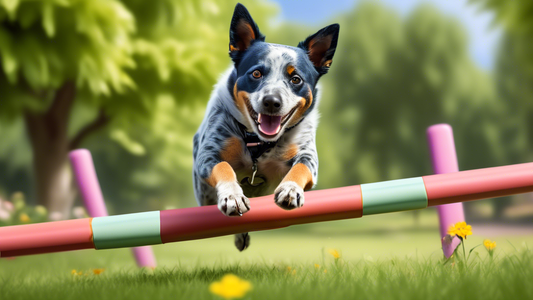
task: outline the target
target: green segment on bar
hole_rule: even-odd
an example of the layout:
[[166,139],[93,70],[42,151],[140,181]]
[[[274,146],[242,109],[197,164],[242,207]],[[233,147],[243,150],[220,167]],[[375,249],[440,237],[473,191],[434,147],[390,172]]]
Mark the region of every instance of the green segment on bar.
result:
[[96,249],[105,249],[125,247],[132,247],[156,244],[161,244],[160,227],[160,211],[148,212],[93,218],[92,225],[94,244]]
[[385,213],[417,209],[426,208],[428,204],[427,194],[422,177],[402,179],[361,185],[363,208],[363,215],[368,215]]

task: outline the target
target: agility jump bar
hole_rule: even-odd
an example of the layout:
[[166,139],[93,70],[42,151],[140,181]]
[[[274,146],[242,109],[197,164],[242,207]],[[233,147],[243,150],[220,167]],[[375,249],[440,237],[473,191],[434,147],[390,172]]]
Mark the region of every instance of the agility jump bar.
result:
[[197,207],[71,220],[4,227],[0,227],[0,257],[7,257],[84,249],[106,249],[150,245],[214,237],[244,232],[274,229],[292,225],[363,217],[363,215],[378,214],[425,208],[431,206],[497,197],[529,192],[533,192],[533,162],[514,165],[434,175],[305,192],[305,206],[289,211],[282,210],[275,204],[272,195],[251,199],[251,210],[241,217],[228,217],[222,214],[216,206]]

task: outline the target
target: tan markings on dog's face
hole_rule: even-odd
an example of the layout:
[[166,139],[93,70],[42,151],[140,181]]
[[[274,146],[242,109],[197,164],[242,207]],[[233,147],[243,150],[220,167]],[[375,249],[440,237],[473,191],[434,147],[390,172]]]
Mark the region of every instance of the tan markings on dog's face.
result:
[[301,98],[294,114],[289,122],[288,127],[291,127],[297,124],[303,116],[306,111],[310,108],[313,101],[313,96],[311,91],[309,88],[308,92],[308,96],[307,97],[303,97]]
[[244,118],[247,124],[244,124],[246,127],[251,128],[251,124],[249,118],[248,119],[249,116],[248,107],[252,107],[252,106],[249,99],[249,95],[247,92],[243,91],[238,91],[237,86],[237,82],[236,82],[233,90],[235,103],[239,111],[240,111]]
[[230,163],[230,165],[235,165],[239,161],[242,156],[243,152],[243,149],[242,144],[240,139],[236,137],[229,137],[225,142],[224,148],[223,149],[220,154],[223,161]]
[[207,183],[213,187],[216,187],[218,183],[236,181],[236,177],[235,173],[233,169],[228,162],[223,161],[223,162],[218,163],[212,170],[211,175],[206,179]]
[[311,189],[313,185],[313,181],[311,172],[306,165],[302,163],[298,163],[291,168],[285,177],[282,182],[292,181],[299,185],[303,190],[307,190]]
[[289,65],[286,70],[289,75],[293,75],[291,74],[295,71],[295,67],[291,65]]
[[288,161],[290,160],[297,155],[298,151],[299,150],[297,145],[295,144],[290,144],[282,155],[282,159],[286,161]]

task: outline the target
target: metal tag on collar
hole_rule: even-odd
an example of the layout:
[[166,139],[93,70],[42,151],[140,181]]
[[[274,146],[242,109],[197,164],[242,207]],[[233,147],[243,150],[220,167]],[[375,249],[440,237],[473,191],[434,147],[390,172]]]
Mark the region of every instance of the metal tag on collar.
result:
[[251,180],[250,184],[252,184],[253,185],[256,174],[258,169],[257,166],[257,162],[254,162],[252,167],[252,171],[253,171]]

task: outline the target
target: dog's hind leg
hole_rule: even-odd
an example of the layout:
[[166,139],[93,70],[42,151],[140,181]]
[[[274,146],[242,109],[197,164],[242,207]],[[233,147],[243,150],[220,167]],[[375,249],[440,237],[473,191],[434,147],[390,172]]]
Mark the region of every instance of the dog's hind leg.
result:
[[242,251],[248,248],[250,244],[250,236],[248,232],[244,233],[235,234],[235,238],[234,243],[235,241],[235,245],[239,251]]

